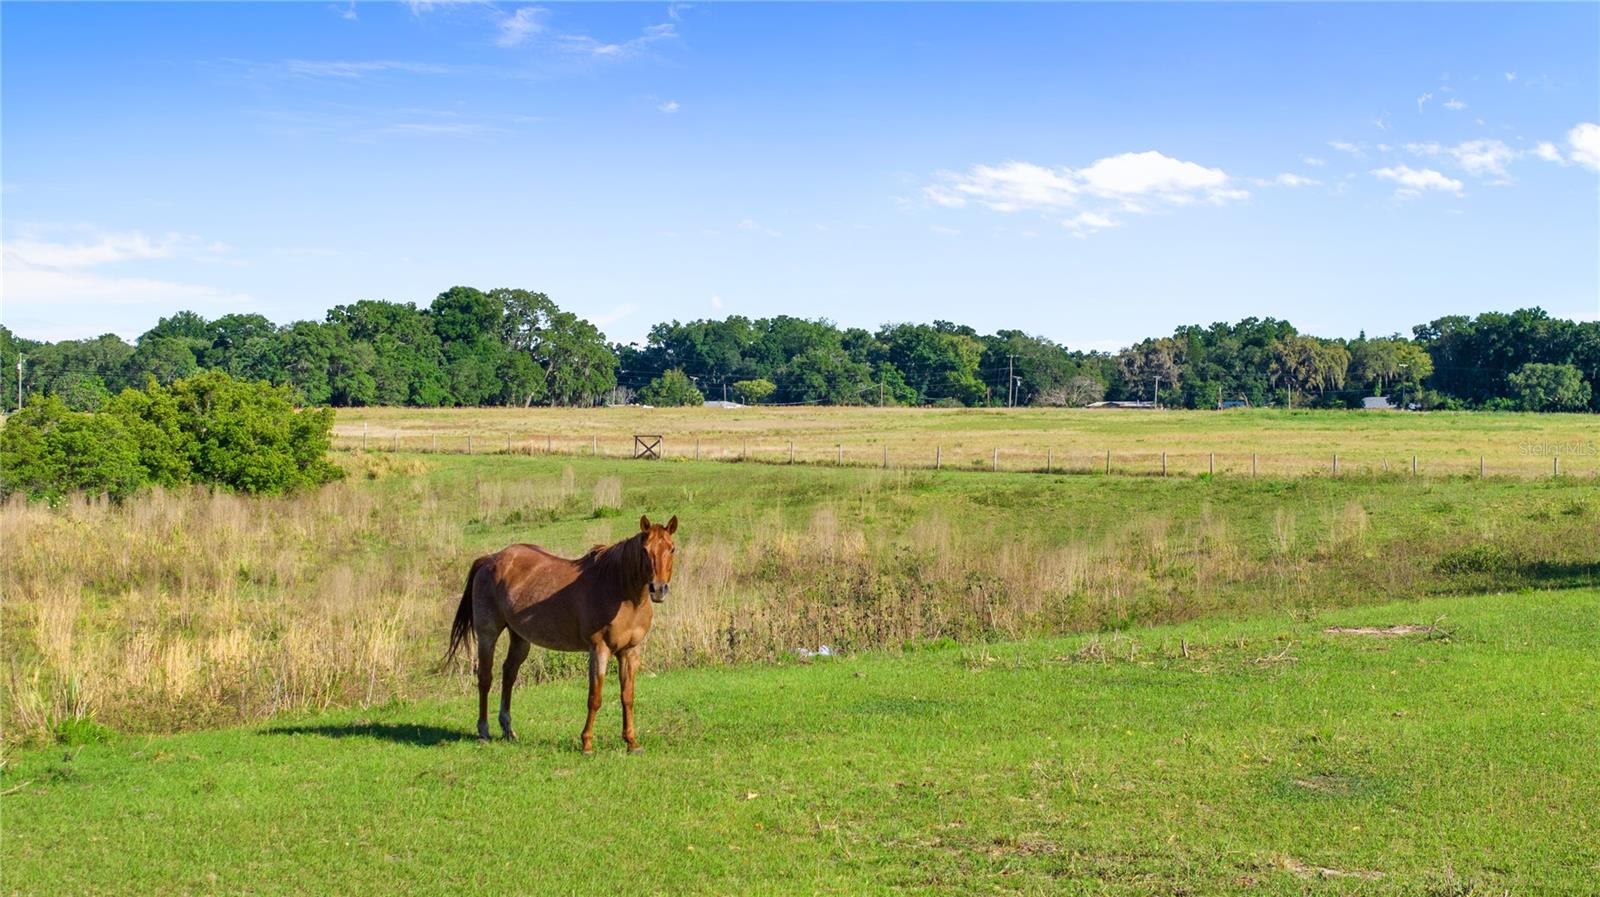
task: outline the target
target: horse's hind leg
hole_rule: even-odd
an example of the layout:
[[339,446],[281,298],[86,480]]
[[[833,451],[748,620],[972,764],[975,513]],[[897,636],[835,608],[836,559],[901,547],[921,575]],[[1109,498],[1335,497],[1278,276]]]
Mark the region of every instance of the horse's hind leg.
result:
[[519,669],[529,653],[530,643],[512,630],[510,634],[510,643],[507,656],[502,667],[502,696],[498,720],[504,737],[509,740],[516,740],[511,717],[511,704],[512,692],[518,676]]
[[498,625],[491,626],[479,626],[476,634],[478,651],[477,672],[480,700],[479,715],[477,727],[479,739],[485,741],[490,739],[487,714],[489,693],[492,686],[494,653],[502,626]]

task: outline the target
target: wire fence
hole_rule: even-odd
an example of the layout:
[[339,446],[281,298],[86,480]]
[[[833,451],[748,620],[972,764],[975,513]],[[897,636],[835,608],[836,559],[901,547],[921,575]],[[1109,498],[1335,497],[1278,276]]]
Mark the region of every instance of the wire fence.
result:
[[[1572,453],[1530,452],[1515,457],[1455,455],[1449,456],[1361,451],[1320,455],[1230,451],[1123,449],[1090,450],[1041,446],[988,446],[930,441],[921,446],[791,440],[781,437],[709,437],[664,434],[655,450],[660,459],[865,468],[1126,476],[1231,477],[1377,476],[1535,479],[1557,477],[1600,479],[1600,449],[1579,444]],[[548,455],[632,459],[639,454],[634,438],[606,435],[461,433],[392,431],[384,433],[334,433],[334,449],[414,453]]]

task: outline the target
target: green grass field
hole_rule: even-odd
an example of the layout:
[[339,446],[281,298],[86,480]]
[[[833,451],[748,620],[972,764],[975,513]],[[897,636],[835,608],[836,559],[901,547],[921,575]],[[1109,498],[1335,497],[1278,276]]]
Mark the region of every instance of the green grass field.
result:
[[[627,757],[612,736],[593,759],[576,752],[582,684],[561,681],[523,689],[516,704],[521,743],[469,741],[475,702],[467,695],[192,734],[98,739],[88,727],[72,742],[15,754],[2,772],[4,891],[17,894],[591,893],[1466,894],[1586,894],[1600,878],[1600,591],[1564,590],[1405,602],[1296,617],[1282,613],[1052,640],[875,652],[828,661],[664,672],[641,680],[638,703],[645,754]],[[1409,636],[1327,634],[1327,626],[1429,626]],[[619,726],[613,689],[602,718],[608,736]]]
[[788,462],[791,444],[796,463],[882,466],[921,467],[941,466],[953,469],[990,469],[997,461],[1002,470],[1104,471],[1109,450],[1113,473],[1158,474],[1166,452],[1170,474],[1228,474],[1276,476],[1332,473],[1333,455],[1339,454],[1342,473],[1407,472],[1415,455],[1420,476],[1477,475],[1481,467],[1488,476],[1546,477],[1557,468],[1578,478],[1600,476],[1600,420],[1591,414],[1431,413],[1254,410],[1141,412],[1075,409],[789,408],[616,408],[593,409],[525,408],[427,409],[389,408],[340,409],[335,431],[341,446],[449,451],[471,451],[519,450],[631,457],[634,434],[660,434],[668,456]]

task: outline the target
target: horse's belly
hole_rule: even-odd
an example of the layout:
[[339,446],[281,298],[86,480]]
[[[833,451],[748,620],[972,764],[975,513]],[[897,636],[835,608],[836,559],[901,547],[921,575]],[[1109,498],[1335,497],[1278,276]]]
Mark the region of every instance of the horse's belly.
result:
[[591,648],[589,642],[582,638],[572,614],[560,612],[560,608],[541,603],[528,607],[517,613],[508,621],[511,629],[532,644],[546,649],[564,651],[587,651]]

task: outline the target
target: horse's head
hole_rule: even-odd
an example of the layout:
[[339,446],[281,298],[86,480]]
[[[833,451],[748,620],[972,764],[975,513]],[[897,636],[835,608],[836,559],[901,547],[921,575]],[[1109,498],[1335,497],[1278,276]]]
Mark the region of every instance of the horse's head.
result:
[[651,600],[657,603],[664,601],[668,592],[673,570],[673,558],[675,550],[672,537],[677,528],[677,519],[675,515],[664,525],[652,524],[647,515],[640,518],[640,526],[644,549],[650,569],[648,589]]

